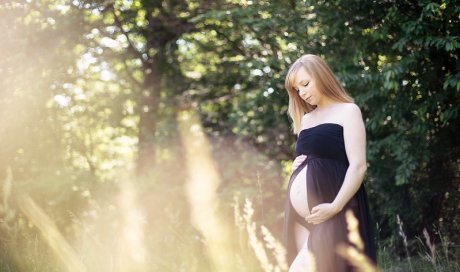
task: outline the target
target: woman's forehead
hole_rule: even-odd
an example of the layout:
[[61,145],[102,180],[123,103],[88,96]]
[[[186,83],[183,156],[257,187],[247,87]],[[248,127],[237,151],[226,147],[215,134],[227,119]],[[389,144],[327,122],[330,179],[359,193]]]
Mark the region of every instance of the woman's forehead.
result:
[[299,85],[305,81],[309,81],[311,77],[308,73],[304,67],[300,67],[294,74],[293,79],[292,77],[293,81],[294,86],[295,86]]

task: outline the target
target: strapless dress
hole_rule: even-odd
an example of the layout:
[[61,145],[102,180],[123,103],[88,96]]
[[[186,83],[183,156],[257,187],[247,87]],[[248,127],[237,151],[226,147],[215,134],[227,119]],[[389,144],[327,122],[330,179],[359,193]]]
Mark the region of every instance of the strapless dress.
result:
[[345,149],[343,133],[343,128],[340,124],[330,123],[324,123],[300,131],[296,144],[296,157],[300,155],[307,155],[307,159],[292,173],[288,184],[285,211],[283,239],[287,254],[287,259],[290,266],[298,252],[296,247],[294,227],[295,221],[309,230],[308,248],[313,254],[315,258],[318,272],[353,271],[351,265],[335,252],[338,244],[348,244],[347,227],[345,217],[345,211],[351,208],[359,223],[359,230],[365,246],[365,254],[376,263],[375,244],[373,234],[373,227],[369,213],[369,209],[364,184],[362,184],[357,192],[339,213],[323,223],[315,225],[305,222],[305,216],[310,213],[312,208],[319,204],[333,202],[343,183],[349,164]]

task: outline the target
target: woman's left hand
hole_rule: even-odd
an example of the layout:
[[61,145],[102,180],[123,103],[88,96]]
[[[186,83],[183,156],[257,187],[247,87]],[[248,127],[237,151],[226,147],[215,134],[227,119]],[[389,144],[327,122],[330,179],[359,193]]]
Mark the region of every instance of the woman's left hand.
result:
[[309,215],[305,218],[308,223],[315,224],[320,224],[324,222],[332,217],[339,212],[335,206],[331,203],[322,203],[312,208],[311,213],[310,215]]

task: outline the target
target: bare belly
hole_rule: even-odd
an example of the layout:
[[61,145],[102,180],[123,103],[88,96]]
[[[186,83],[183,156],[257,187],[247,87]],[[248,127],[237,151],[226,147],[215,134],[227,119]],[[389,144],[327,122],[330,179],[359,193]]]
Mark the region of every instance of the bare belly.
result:
[[291,203],[296,212],[301,216],[305,217],[310,214],[307,198],[307,166],[306,164],[297,175],[294,179],[291,185],[290,192],[290,197]]

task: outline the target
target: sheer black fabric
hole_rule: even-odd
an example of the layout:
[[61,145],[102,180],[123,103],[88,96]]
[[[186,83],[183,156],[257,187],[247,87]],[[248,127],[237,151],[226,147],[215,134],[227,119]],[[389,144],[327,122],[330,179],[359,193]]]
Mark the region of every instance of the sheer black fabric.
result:
[[333,202],[344,180],[349,164],[345,149],[342,126],[334,123],[324,123],[301,131],[298,136],[296,147],[296,157],[302,154],[307,155],[307,159],[293,172],[290,178],[285,208],[285,215],[283,237],[287,253],[287,259],[290,266],[297,255],[294,228],[295,221],[307,228],[310,232],[308,247],[315,257],[318,272],[326,272],[353,271],[352,266],[336,253],[336,249],[339,244],[348,244],[347,235],[347,224],[345,218],[345,212],[350,208],[359,221],[359,230],[365,246],[365,254],[376,263],[376,256],[373,232],[373,227],[369,213],[368,203],[365,189],[363,184],[341,212],[325,222],[317,225],[309,224],[293,209],[289,195],[292,182],[302,168],[308,165],[305,180],[307,188],[307,199],[310,210],[319,204]]

